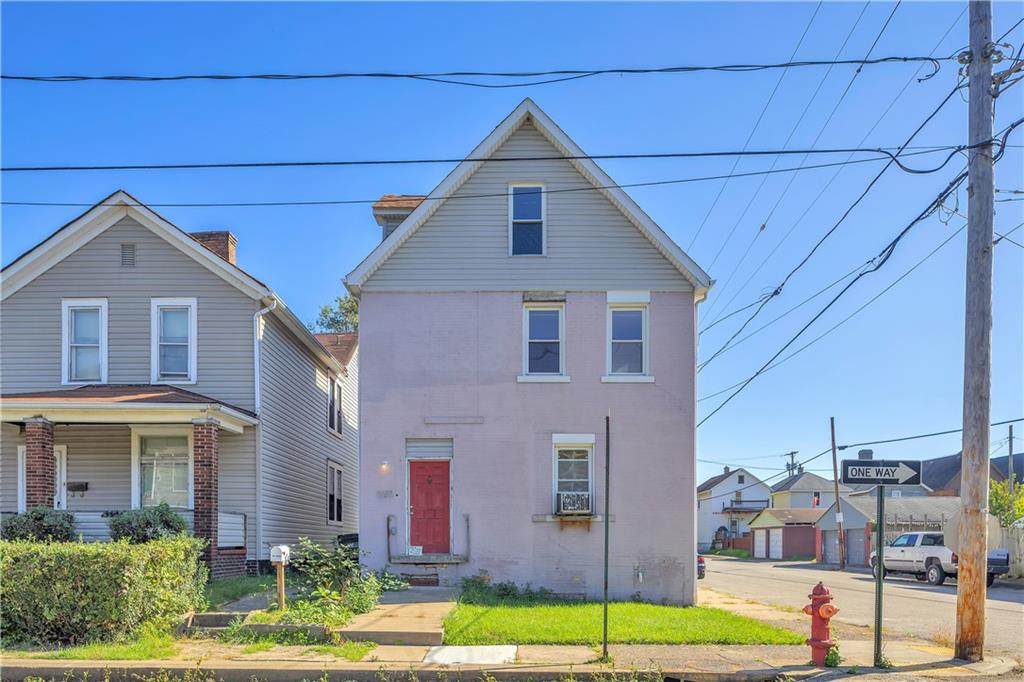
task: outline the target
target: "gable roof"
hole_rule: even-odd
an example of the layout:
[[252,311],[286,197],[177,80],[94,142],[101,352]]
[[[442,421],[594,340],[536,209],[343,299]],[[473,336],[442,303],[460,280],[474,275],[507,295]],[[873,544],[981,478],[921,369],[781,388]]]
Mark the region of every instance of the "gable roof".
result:
[[[445,200],[461,187],[501,146],[511,135],[528,121],[565,157],[586,157],[585,152],[534,102],[528,98],[523,100],[467,157],[432,191],[416,207],[401,224],[378,245],[345,279],[346,286],[357,297],[365,282],[438,210]],[[617,208],[693,286],[698,300],[702,300],[713,281],[598,165],[590,158],[569,158],[569,162]]]
[[705,492],[710,490],[733,474],[741,473],[754,479],[751,485],[762,483],[757,477],[752,475],[745,469],[741,467],[736,469],[732,469],[713,476],[706,480],[697,487],[697,493]]
[[17,257],[0,271],[0,300],[4,300],[59,263],[97,236],[126,217],[131,218],[247,295],[267,306],[272,306],[272,311],[295,336],[328,367],[340,371],[342,367],[286,305],[282,299],[265,284],[236,265],[225,260],[196,240],[188,233],[164,218],[123,190],[118,190],[96,204]]
[[358,333],[354,331],[352,332],[342,332],[316,333],[315,337],[338,361],[344,365],[348,364],[358,344]]
[[[962,460],[962,451],[954,454],[922,461],[922,483],[937,491],[951,491],[959,495]],[[998,459],[991,459],[989,475],[992,480],[1002,481],[1006,479],[1006,460],[1004,456],[1001,468],[997,464]],[[1019,461],[1015,458],[1015,464]]]
[[[802,492],[834,492],[834,482],[826,479],[811,472],[805,471],[794,474],[773,486],[772,493],[785,491]],[[841,483],[839,485],[840,492],[850,492],[849,487]]]

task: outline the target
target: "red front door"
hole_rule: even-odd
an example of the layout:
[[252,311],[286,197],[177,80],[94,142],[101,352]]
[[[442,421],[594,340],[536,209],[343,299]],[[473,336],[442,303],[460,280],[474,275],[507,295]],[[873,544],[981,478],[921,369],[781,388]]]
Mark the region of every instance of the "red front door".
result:
[[446,554],[450,552],[450,508],[449,461],[410,461],[410,545],[422,547],[422,552],[426,554]]

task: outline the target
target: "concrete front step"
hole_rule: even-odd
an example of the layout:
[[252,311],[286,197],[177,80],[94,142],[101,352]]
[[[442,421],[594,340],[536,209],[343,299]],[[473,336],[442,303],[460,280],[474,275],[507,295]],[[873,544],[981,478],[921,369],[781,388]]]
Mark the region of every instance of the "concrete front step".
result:
[[436,646],[441,645],[443,640],[443,630],[403,629],[392,627],[376,630],[364,628],[357,628],[345,627],[335,632],[345,639],[352,641],[366,641],[385,645]]

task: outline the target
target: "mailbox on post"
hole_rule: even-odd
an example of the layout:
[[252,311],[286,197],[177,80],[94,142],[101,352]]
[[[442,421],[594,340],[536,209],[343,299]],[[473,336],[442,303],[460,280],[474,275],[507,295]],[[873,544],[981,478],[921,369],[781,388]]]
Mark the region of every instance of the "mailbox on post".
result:
[[278,608],[282,610],[286,607],[285,595],[284,567],[288,563],[290,554],[290,548],[286,545],[271,546],[270,557],[271,563],[275,565],[277,582],[277,596]]

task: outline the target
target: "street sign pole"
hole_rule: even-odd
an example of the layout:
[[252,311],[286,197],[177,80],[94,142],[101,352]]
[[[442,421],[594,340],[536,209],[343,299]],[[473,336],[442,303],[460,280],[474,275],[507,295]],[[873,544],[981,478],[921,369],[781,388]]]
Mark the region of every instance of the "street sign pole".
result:
[[877,490],[876,531],[876,565],[877,569],[875,579],[874,649],[874,663],[876,667],[882,667],[882,650],[881,646],[883,601],[884,553],[884,542],[885,520],[884,511],[885,485],[878,485]]

